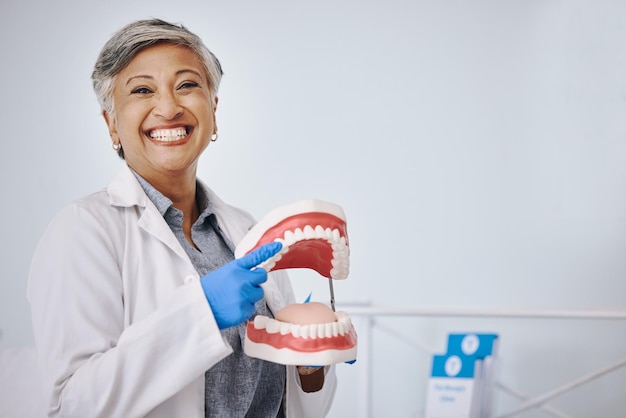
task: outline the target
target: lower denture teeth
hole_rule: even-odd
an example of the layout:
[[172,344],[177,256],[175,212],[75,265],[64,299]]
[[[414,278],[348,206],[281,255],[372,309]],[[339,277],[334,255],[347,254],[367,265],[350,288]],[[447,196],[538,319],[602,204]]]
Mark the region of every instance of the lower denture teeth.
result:
[[328,324],[324,324],[324,337],[328,338],[332,337],[332,323],[326,323]]
[[297,324],[291,327],[291,333],[293,337],[298,338],[301,336],[301,331],[300,333],[301,327],[301,326]]
[[310,330],[310,326],[308,325],[302,325],[300,329],[300,337],[303,338],[309,338]]
[[280,323],[277,321],[273,319],[269,319],[269,320],[266,327],[266,332],[270,334],[275,334],[279,332],[280,328]]
[[281,323],[280,326],[280,331],[279,331],[281,335],[286,335],[290,333],[291,325],[288,323]]

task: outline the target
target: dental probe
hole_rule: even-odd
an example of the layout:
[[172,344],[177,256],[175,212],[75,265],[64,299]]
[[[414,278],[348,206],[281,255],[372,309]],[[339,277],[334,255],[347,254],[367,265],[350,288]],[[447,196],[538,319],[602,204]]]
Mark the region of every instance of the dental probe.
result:
[[328,279],[329,283],[330,291],[330,300],[332,311],[335,312],[335,301],[333,285],[333,279]]

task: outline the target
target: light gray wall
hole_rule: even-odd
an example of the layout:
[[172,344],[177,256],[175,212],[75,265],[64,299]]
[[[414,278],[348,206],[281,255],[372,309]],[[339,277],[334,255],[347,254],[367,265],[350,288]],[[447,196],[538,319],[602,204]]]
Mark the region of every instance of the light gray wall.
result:
[[[67,202],[104,186],[122,164],[114,155],[88,79],[97,53],[110,34],[131,20],[153,16],[181,22],[200,35],[223,62],[225,72],[218,109],[219,141],[209,148],[198,174],[227,200],[260,216],[272,208],[301,198],[316,197],[342,204],[348,216],[352,255],[351,278],[334,286],[338,303],[365,299],[379,305],[473,307],[624,308],[626,286],[626,1],[381,1],[158,1],[3,0],[0,4],[0,124],[2,131],[0,182],[3,198],[0,298],[0,348],[33,344],[25,286],[30,256],[49,219]],[[503,380],[532,396],[624,357],[626,338],[622,323],[586,321],[475,320],[431,319],[380,319],[386,326],[407,331],[411,339],[442,349],[447,331],[494,331],[502,334]],[[374,331],[374,416],[420,416],[430,358],[387,334]],[[597,383],[558,398],[553,404],[575,416],[622,417],[626,371],[618,371]],[[340,369],[341,386],[332,416],[350,416],[355,409],[358,364]],[[314,299],[326,299],[324,282],[299,271],[293,276],[299,298],[314,290]],[[497,403],[502,410],[517,404],[504,394]],[[537,412],[521,416],[544,416]]]

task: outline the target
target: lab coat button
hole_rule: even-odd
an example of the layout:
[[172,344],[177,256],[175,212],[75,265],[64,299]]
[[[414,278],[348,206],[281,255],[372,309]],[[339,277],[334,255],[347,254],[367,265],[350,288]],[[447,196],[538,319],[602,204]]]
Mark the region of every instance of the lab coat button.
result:
[[193,281],[197,280],[197,277],[193,275],[189,275],[184,278],[184,284],[188,284],[193,282]]

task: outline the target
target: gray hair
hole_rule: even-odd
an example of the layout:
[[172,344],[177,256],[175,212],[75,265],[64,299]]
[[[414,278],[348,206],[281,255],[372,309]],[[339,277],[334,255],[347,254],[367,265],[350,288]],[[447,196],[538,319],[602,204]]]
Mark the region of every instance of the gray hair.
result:
[[94,90],[102,109],[114,116],[113,93],[113,88],[117,74],[122,71],[139,52],[158,43],[167,43],[187,47],[198,56],[205,70],[213,100],[216,97],[223,72],[219,61],[216,57],[203,43],[199,37],[180,24],[174,24],[158,19],[151,19],[147,20],[140,20],[127,25],[114,34],[104,46],[96,62],[91,76]]

